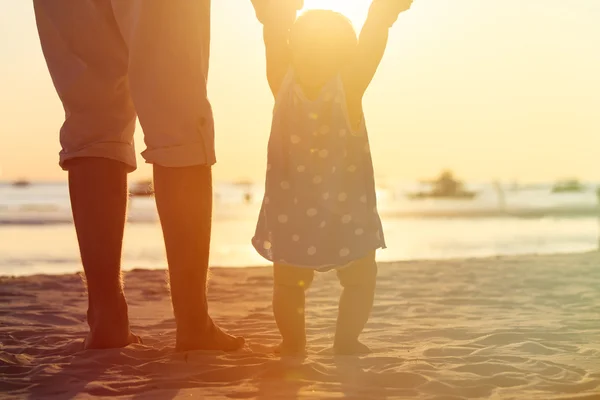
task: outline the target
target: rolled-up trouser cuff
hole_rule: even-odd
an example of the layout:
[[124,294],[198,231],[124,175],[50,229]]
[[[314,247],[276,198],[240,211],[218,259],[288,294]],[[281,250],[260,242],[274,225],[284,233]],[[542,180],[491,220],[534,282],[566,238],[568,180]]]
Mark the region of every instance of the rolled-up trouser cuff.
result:
[[216,163],[216,158],[212,149],[206,149],[204,142],[196,142],[182,145],[145,150],[142,154],[147,163],[154,164],[164,167],[187,167],[203,165],[211,166]]
[[59,164],[64,171],[68,170],[68,161],[76,158],[91,157],[105,158],[122,162],[128,166],[128,171],[133,172],[137,167],[134,147],[130,144],[114,142],[105,142],[103,143],[95,143],[75,151],[61,151],[59,155],[60,159]]

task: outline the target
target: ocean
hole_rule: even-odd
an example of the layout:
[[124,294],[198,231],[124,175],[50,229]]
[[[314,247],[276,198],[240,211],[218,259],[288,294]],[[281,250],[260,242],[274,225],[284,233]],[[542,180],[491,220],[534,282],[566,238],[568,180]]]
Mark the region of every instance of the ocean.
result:
[[[594,184],[589,184],[583,192],[552,194],[551,184],[498,188],[491,184],[472,184],[468,187],[480,192],[474,200],[409,200],[405,194],[417,189],[417,185],[391,182],[378,189],[378,201],[388,248],[377,253],[380,261],[465,258],[521,254],[543,254],[597,250],[599,239],[598,204]],[[66,182],[50,183],[34,182],[28,186],[16,187],[8,183],[0,183],[0,275],[62,274],[81,271],[75,232],[73,228]],[[216,183],[210,266],[233,267],[268,265],[255,251],[250,244],[262,198],[262,184]],[[153,198],[131,198],[123,254],[123,269],[145,268],[152,269],[167,267],[161,233]]]

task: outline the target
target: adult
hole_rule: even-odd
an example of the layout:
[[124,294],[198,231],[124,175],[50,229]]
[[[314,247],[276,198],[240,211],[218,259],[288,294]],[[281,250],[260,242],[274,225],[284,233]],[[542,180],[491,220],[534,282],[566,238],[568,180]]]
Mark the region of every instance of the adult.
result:
[[141,340],[130,331],[127,305],[121,281],[121,255],[128,194],[127,174],[136,168],[133,134],[137,116],[144,131],[147,148],[143,153],[145,160],[153,165],[155,196],[166,247],[173,307],[177,327],[176,350],[235,350],[243,346],[244,339],[225,334],[208,315],[206,288],[212,213],[212,182],[211,167],[215,162],[213,116],[206,89],[209,59],[210,25],[210,0],[34,0],[35,15],[43,51],[56,89],[65,109],[66,119],[60,132],[60,164],[68,173],[70,196],[75,226],[87,284],[89,305],[87,314],[90,331],[83,345],[89,349],[122,347]]

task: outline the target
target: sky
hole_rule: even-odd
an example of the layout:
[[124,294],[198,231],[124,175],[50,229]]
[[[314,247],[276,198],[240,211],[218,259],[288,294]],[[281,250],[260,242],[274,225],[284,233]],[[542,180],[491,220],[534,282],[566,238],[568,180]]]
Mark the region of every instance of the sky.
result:
[[[534,181],[576,177],[588,180],[600,180],[600,0],[415,0],[411,10],[402,15],[391,31],[387,52],[376,76],[365,97],[364,106],[377,179],[410,180],[430,177],[449,167],[464,179]],[[264,52],[260,26],[255,19],[250,0],[214,0],[213,4],[212,51],[209,81],[209,97],[213,105],[216,127],[217,164],[214,169],[216,180],[260,180],[264,177],[267,145],[273,101],[266,82]],[[0,179],[63,180],[67,175],[58,168],[58,133],[64,114],[46,68],[37,35],[31,0],[0,0],[0,51]],[[331,8],[346,14],[359,30],[366,16],[370,0],[306,0],[306,8]],[[149,177],[152,169],[140,159],[136,179]],[[144,148],[141,129],[138,125],[136,145],[139,152]]]

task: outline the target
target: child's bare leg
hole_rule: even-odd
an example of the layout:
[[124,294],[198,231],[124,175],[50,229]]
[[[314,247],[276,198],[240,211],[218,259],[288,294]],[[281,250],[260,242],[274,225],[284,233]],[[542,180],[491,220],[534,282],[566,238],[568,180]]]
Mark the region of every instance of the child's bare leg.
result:
[[286,355],[299,355],[305,353],[306,343],[305,320],[305,292],[312,282],[314,275],[314,270],[276,264],[274,267],[274,280],[273,309],[276,322],[283,340],[278,349],[281,354]]
[[369,348],[358,340],[359,336],[363,330],[369,318],[373,304],[376,284],[377,266],[374,253],[337,272],[340,282],[344,288],[339,303],[339,311],[334,342],[334,350],[336,354],[353,354],[369,352]]

